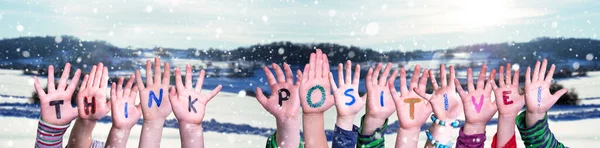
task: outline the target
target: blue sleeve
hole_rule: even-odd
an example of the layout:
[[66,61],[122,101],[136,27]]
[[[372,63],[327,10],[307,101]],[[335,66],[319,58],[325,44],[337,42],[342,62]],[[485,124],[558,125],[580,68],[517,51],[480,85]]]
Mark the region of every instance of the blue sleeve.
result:
[[332,148],[354,148],[356,144],[358,136],[358,128],[355,124],[354,126],[353,124],[352,131],[348,131],[341,128],[336,125],[335,126],[332,144]]

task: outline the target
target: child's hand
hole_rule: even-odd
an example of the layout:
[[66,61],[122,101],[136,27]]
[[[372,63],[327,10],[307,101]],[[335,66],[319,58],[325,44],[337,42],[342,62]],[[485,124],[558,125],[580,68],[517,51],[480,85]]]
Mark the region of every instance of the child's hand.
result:
[[477,87],[476,89],[473,83],[473,73],[471,68],[468,69],[467,74],[467,82],[468,92],[464,91],[458,79],[454,79],[455,84],[459,94],[462,99],[466,121],[466,123],[463,130],[464,130],[466,134],[477,134],[485,132],[485,128],[488,122],[497,111],[497,107],[495,103],[491,101],[492,81],[494,81],[496,72],[494,68],[488,78],[487,85],[483,86],[486,82],[485,75],[487,71],[487,67],[484,63],[480,71],[479,77],[477,81]]
[[141,103],[136,106],[135,101],[137,97],[138,90],[138,86],[133,86],[133,82],[136,77],[132,74],[123,89],[123,81],[124,81],[123,77],[120,77],[118,82],[116,85],[113,81],[111,89],[111,99],[110,99],[112,106],[112,111],[113,127],[120,129],[124,129],[128,130],[132,128],[138,121],[142,114],[141,109]]
[[142,79],[140,75],[140,70],[136,71],[136,83],[140,91],[140,100],[142,108],[143,116],[144,121],[164,121],[168,115],[172,112],[172,110],[168,93],[169,86],[170,80],[170,66],[168,62],[165,62],[164,69],[164,73],[161,80],[161,64],[159,58],[155,58],[154,68],[154,72],[152,74],[151,62],[150,60],[146,61],[146,88],[144,85]]
[[54,68],[51,64],[48,68],[48,80],[47,82],[48,90],[47,94],[40,85],[38,78],[34,75],[34,86],[38,95],[40,99],[41,116],[41,120],[45,122],[49,123],[53,125],[65,125],[69,123],[78,116],[77,108],[73,108],[71,105],[71,99],[75,89],[80,77],[81,72],[78,68],[67,88],[67,79],[68,81],[71,65],[66,62],[63,73],[59,81],[58,85],[55,89],[54,76]]
[[357,64],[355,68],[354,77],[352,78],[351,74],[352,64],[349,59],[346,63],[346,75],[344,78],[343,68],[343,64],[340,63],[338,66],[338,77],[339,89],[335,82],[331,72],[329,77],[332,88],[334,92],[335,103],[337,111],[338,120],[336,123],[338,126],[348,130],[352,130],[353,121],[357,113],[363,108],[365,104],[365,100],[359,96],[358,89],[359,85],[360,71],[360,65]]
[[298,87],[299,81],[294,84],[293,74],[288,64],[284,64],[285,74],[278,65],[273,63],[272,66],[277,76],[277,80],[273,75],[269,69],[265,66],[263,69],[267,77],[271,90],[271,96],[268,98],[264,95],[261,88],[259,87],[256,88],[256,97],[260,104],[279,121],[287,121],[287,119],[298,119],[298,112],[300,105],[300,101],[298,97]]
[[[431,105],[425,100],[414,92],[414,88],[424,92],[426,89],[427,75],[430,71],[425,68],[424,72],[419,81],[420,69],[421,71],[420,65],[416,65],[410,83],[410,89],[408,88],[406,80],[406,70],[403,68],[401,68],[400,73],[400,94],[398,94],[393,81],[388,82],[389,90],[390,90],[395,103],[398,118],[400,122],[400,127],[407,130],[410,129],[420,129],[421,127],[427,120],[432,111]],[[429,97],[429,94],[424,94]]]
[[567,92],[567,89],[562,89],[558,91],[553,95],[551,94],[549,90],[552,79],[555,69],[555,65],[553,64],[545,77],[547,65],[547,61],[548,60],[544,59],[541,66],[539,61],[536,63],[533,75],[530,75],[530,68],[528,67],[525,77],[526,77],[525,88],[525,94],[527,113],[527,125],[532,125],[538,120],[544,118],[545,114],[556,102],[560,97]]
[[310,59],[310,63],[305,66],[303,73],[298,73],[299,75],[300,86],[299,87],[303,113],[307,115],[315,113],[316,114],[321,114],[327,110],[334,105],[334,100],[330,92],[331,85],[330,87],[329,75],[330,71],[328,59],[326,54],[323,54],[321,50],[317,48],[316,54],[311,52]]
[[455,74],[453,66],[450,66],[450,75],[448,80],[446,77],[445,67],[442,63],[440,66],[440,70],[441,88],[438,84],[432,71],[429,71],[429,76],[431,79],[431,83],[433,86],[434,91],[433,95],[429,96],[422,90],[414,88],[413,89],[418,95],[424,98],[430,102],[436,117],[440,120],[446,121],[455,120],[459,116],[462,111],[462,104],[459,98],[456,94],[456,88],[453,80],[455,79]]
[[[515,70],[513,79],[511,76],[511,66],[509,62],[506,66],[506,71],[505,73],[503,65],[500,67],[499,78],[499,82],[500,86],[498,87],[494,81],[492,81],[493,90],[495,95],[496,101],[495,100],[498,110],[499,116],[504,116],[508,117],[515,118],[520,110],[522,109],[525,104],[525,100],[523,99],[523,95],[519,95],[519,70]],[[506,73],[505,79],[504,74]]]
[[96,66],[95,64],[92,68],[89,75],[85,75],[80,87],[80,90],[77,97],[77,104],[80,118],[87,120],[96,121],[104,117],[111,109],[111,105],[107,99],[106,92],[108,81],[108,69],[101,62]]
[[395,106],[388,86],[388,82],[393,82],[397,75],[398,71],[394,71],[392,75],[388,78],[392,66],[391,62],[387,64],[380,78],[379,76],[382,65],[381,63],[378,63],[374,71],[370,68],[365,79],[366,83],[367,95],[367,105],[366,116],[370,118],[375,118],[384,120],[396,111],[396,107]]
[[200,74],[199,74],[195,88],[193,87],[192,82],[192,68],[188,63],[186,66],[186,71],[185,86],[182,81],[180,69],[176,68],[175,72],[176,76],[176,87],[171,87],[170,94],[171,105],[176,117],[180,124],[184,123],[191,124],[201,124],[204,116],[207,103],[216,95],[220,92],[222,86],[220,85],[207,94],[201,94],[203,82],[205,75],[205,71],[201,70]]

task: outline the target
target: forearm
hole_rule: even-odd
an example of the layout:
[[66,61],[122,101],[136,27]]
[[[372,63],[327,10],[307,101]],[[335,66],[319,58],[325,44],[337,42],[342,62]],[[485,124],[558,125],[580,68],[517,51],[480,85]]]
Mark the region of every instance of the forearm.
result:
[[300,144],[301,139],[300,138],[300,125],[299,120],[296,116],[296,118],[278,119],[276,119],[277,126],[276,141],[278,146],[280,147],[284,147],[297,148]]
[[324,117],[323,113],[318,113],[320,114],[303,114],[303,124],[305,143],[305,147],[328,147],[326,136],[324,130]]
[[408,129],[398,128],[398,132],[396,140],[396,146],[394,147],[417,147],[418,143],[418,139],[420,131],[420,128]]
[[89,148],[91,145],[93,140],[92,137],[92,133],[97,121],[83,119],[81,118],[77,118],[70,135],[68,145],[67,147],[72,148]]
[[532,127],[537,122],[540,120],[541,120],[545,117],[546,113],[535,113],[527,111],[526,112],[526,117],[525,119],[527,128]]
[[181,139],[181,147],[183,148],[198,147],[203,148],[204,146],[203,131],[202,124],[182,123],[180,121],[179,127],[179,131]]
[[352,131],[354,124],[353,125],[355,117],[356,116],[337,116],[336,123],[336,125],[342,129],[349,131]]
[[121,129],[113,126],[110,130],[109,135],[106,141],[106,145],[107,147],[116,148],[125,148],[127,144],[127,142],[129,138],[130,132],[130,128],[128,129]]
[[148,148],[153,147],[157,148],[160,147],[160,143],[162,138],[162,132],[165,120],[156,120],[150,121],[144,120],[142,127],[140,138],[139,147],[141,147]]
[[[436,124],[432,124],[432,125],[429,130],[434,140],[438,141],[443,144],[448,144],[451,140],[452,128],[452,127],[441,126],[441,125]],[[434,147],[434,146],[428,138],[426,143],[424,147],[429,148]]]
[[537,121],[531,126],[527,126],[526,123],[529,119],[522,119],[524,118],[528,118],[528,112],[523,112],[517,116],[516,121],[517,128],[518,128],[522,139],[526,147],[566,147],[556,139],[553,134],[550,130],[548,126],[547,119],[545,116],[541,119]]
[[504,147],[505,144],[509,142],[515,133],[515,129],[516,115],[512,115],[508,116],[500,115],[498,118],[497,132],[496,135],[496,147]]

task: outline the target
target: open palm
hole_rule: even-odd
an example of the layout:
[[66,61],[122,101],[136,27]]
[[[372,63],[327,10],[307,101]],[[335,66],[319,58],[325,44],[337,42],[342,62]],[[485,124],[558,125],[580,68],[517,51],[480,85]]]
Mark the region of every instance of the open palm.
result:
[[396,111],[396,107],[393,104],[393,100],[388,86],[388,82],[392,82],[397,76],[397,70],[388,78],[392,63],[387,63],[386,67],[380,76],[379,76],[382,65],[381,63],[378,63],[374,71],[371,67],[368,72],[366,77],[367,101],[366,105],[368,110],[366,112],[367,116],[374,117],[380,119],[385,119],[387,118]]
[[[454,84],[455,74],[453,66],[450,66],[450,76],[448,80],[446,77],[445,67],[442,63],[440,66],[440,72],[441,86],[438,85],[434,75],[432,71],[429,71],[429,75],[434,91],[432,96],[428,96],[425,91],[413,88],[418,95],[424,98],[430,102],[436,117],[440,120],[448,121],[456,119],[460,114],[463,110],[462,105],[460,98],[456,93],[456,88]],[[425,78],[425,75],[421,76]]]
[[343,65],[340,63],[338,66],[338,79],[339,87],[335,84],[334,79],[332,74],[330,72],[330,83],[332,84],[332,88],[334,93],[335,103],[338,116],[345,117],[350,116],[354,116],[364,107],[365,101],[364,99],[360,97],[358,92],[360,73],[360,65],[357,64],[355,70],[353,79],[351,75],[352,74],[351,70],[352,64],[349,60],[346,63],[346,74],[344,78]]
[[266,111],[267,110],[271,114],[278,120],[283,121],[287,121],[287,119],[297,119],[299,111],[300,105],[300,101],[298,97],[298,82],[294,83],[293,75],[289,65],[284,63],[285,75],[279,65],[273,63],[272,66],[277,76],[277,80],[269,69],[266,66],[262,69],[265,71],[271,90],[271,94],[268,98],[262,93],[262,89],[259,87],[256,88],[257,92],[256,98]]
[[192,68],[188,63],[186,66],[186,71],[185,86],[182,81],[180,69],[178,67],[175,71],[176,77],[176,87],[171,87],[169,100],[170,99],[172,108],[175,115],[179,122],[183,123],[200,124],[202,121],[205,114],[206,104],[216,95],[221,91],[222,85],[218,86],[209,93],[207,94],[201,94],[202,87],[205,75],[205,71],[201,70],[197,80],[195,89],[192,85]]
[[54,68],[51,64],[48,68],[48,78],[47,83],[48,87],[48,92],[46,93],[41,86],[39,81],[37,77],[34,77],[34,87],[37,93],[40,98],[41,120],[45,122],[49,123],[53,125],[65,125],[69,123],[78,116],[77,108],[73,108],[71,105],[72,96],[77,86],[81,72],[78,68],[67,88],[67,81],[69,78],[69,76],[71,65],[66,62],[63,73],[60,79],[57,87],[55,87],[54,76]]
[[[427,120],[432,111],[431,105],[424,99],[417,94],[414,89],[425,92],[426,88],[427,76],[430,70],[425,69],[423,74],[419,82],[419,77],[421,69],[420,65],[416,65],[410,83],[410,90],[407,85],[406,76],[406,70],[403,68],[401,68],[400,73],[400,93],[399,95],[392,80],[388,85],[395,103],[399,122],[400,120],[400,127],[404,129],[409,129],[420,128]],[[427,98],[431,95],[426,94]]]
[[323,54],[321,50],[317,49],[316,53],[311,53],[310,58],[310,62],[304,69],[303,73],[298,73],[300,82],[299,89],[303,112],[304,114],[319,113],[323,113],[334,105],[334,99],[331,94],[329,76],[330,71],[328,59],[326,54]]
[[458,79],[454,79],[456,87],[461,98],[463,104],[466,121],[467,123],[480,124],[485,125],[493,116],[497,112],[497,107],[495,103],[491,101],[492,83],[495,77],[496,71],[493,69],[488,78],[487,85],[483,86],[486,84],[485,75],[487,71],[487,65],[483,64],[477,82],[477,87],[474,86],[473,81],[473,73],[471,68],[468,69],[467,74],[468,92],[464,91]]
[[154,67],[154,71],[152,74],[152,63],[148,60],[146,63],[146,86],[144,86],[141,76],[140,71],[136,71],[136,83],[140,91],[140,100],[142,108],[143,116],[143,120],[165,120],[168,115],[172,112],[172,110],[168,93],[169,86],[170,80],[170,64],[167,62],[165,62],[164,67],[164,73],[161,80],[161,63],[159,58],[155,58]]
[[111,99],[112,112],[113,126],[119,129],[131,129],[138,121],[142,114],[141,107],[138,103],[137,108],[135,102],[137,96],[138,90],[137,86],[133,86],[133,82],[136,77],[132,74],[123,89],[123,77],[120,77],[118,82],[116,85],[113,81],[111,89]]
[[506,66],[506,72],[504,72],[504,68],[505,67],[501,66],[499,72],[499,86],[497,86],[494,80],[492,86],[495,88],[493,89],[495,96],[496,100],[496,104],[498,108],[498,112],[500,116],[507,115],[512,117],[516,117],[518,113],[523,107],[525,104],[524,96],[519,94],[519,70],[515,70],[513,79],[511,76],[511,66],[509,62]]
[[111,109],[111,105],[107,99],[106,93],[108,81],[108,69],[101,62],[97,65],[93,66],[90,72],[90,75],[85,75],[80,87],[80,90],[77,97],[77,104],[79,112],[79,116],[83,119],[92,120],[98,120],[104,117]]
[[525,75],[526,79],[525,84],[525,96],[527,111],[532,113],[543,114],[553,106],[560,97],[567,92],[567,89],[562,89],[558,91],[553,95],[551,94],[549,90],[552,79],[555,69],[555,65],[553,64],[545,77],[547,65],[547,61],[548,60],[544,59],[541,66],[539,61],[537,61],[534,70],[533,75],[530,75],[531,71],[529,67],[528,68]]

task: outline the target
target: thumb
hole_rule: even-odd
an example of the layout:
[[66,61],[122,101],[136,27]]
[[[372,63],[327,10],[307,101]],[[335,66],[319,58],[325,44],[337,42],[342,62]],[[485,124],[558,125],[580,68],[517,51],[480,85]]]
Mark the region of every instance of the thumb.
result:
[[565,88],[562,89],[556,92],[552,95],[552,100],[554,103],[563,95],[569,91]]

